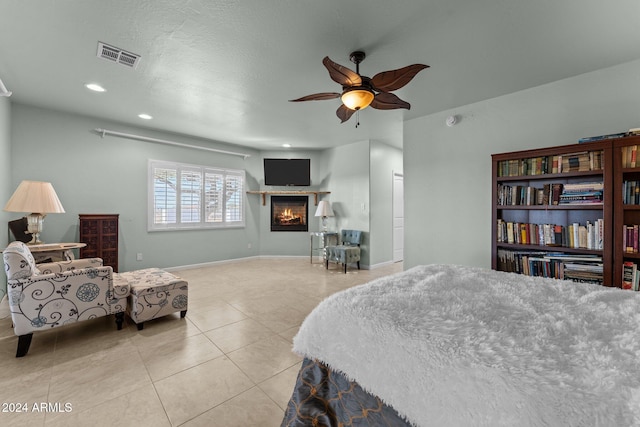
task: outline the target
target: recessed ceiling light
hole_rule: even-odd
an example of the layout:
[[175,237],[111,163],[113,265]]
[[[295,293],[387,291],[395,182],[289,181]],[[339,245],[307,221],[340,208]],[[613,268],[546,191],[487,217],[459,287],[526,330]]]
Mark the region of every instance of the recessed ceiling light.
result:
[[282,144],[282,147],[286,148],[290,148],[291,146],[291,144],[290,144],[284,143],[286,144]]
[[93,83],[88,83],[90,84],[86,84],[85,87],[93,91],[98,92],[105,92],[106,90],[101,86],[97,84]]
[[147,114],[142,113],[144,114],[139,114],[138,117],[142,119],[149,120],[153,118],[151,115]]

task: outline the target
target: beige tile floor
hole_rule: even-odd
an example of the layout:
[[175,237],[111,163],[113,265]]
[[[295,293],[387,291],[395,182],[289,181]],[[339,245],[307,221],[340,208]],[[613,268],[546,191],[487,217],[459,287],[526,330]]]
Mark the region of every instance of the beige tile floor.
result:
[[[174,272],[189,281],[189,308],[185,320],[173,315],[146,323],[143,331],[139,331],[129,318],[121,331],[116,330],[113,318],[102,318],[35,334],[28,356],[15,359],[17,340],[12,331],[10,317],[0,320],[0,426],[158,426],[279,426],[302,359],[291,351],[292,340],[305,316],[324,298],[336,292],[381,276],[401,271],[402,263],[371,270],[349,269],[346,275],[334,264],[328,271],[320,261],[310,264],[308,258],[277,258],[248,260]],[[22,409],[26,403],[27,412],[16,412],[16,403]],[[51,409],[37,411],[42,402]]]

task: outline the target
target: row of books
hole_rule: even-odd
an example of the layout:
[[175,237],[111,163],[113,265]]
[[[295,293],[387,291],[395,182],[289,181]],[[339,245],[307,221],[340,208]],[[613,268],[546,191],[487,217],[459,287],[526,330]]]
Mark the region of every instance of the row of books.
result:
[[574,255],[561,253],[529,251],[516,251],[499,248],[497,270],[532,276],[571,280],[578,282],[593,283],[602,285],[604,281],[603,276],[603,270],[602,257],[591,255]]
[[[499,184],[497,190],[497,204],[501,206],[520,205],[543,205],[550,204],[549,192],[545,190],[530,186],[510,185]],[[559,193],[557,197],[559,201]]]
[[622,285],[622,289],[625,289],[637,291],[640,289],[640,271],[638,271],[638,264],[632,261],[624,261],[623,264]]
[[546,174],[554,174],[578,171],[594,171],[603,169],[603,153],[600,149],[599,151],[586,151],[562,155],[544,156],[530,158],[506,160],[499,162],[498,175],[500,177],[541,175]]
[[567,226],[556,224],[537,224],[513,222],[508,222],[498,218],[497,223],[497,240],[499,243],[520,244],[526,244],[544,246],[556,246],[597,250],[603,250],[604,223],[604,219],[598,219],[594,222],[587,221],[584,225],[577,223],[573,223]]
[[622,168],[631,168],[640,167],[640,162],[637,157],[638,145],[632,145],[628,146],[622,147]]
[[497,204],[502,206],[517,205],[545,205],[558,204],[562,190],[562,184],[544,184],[543,188],[539,188],[531,186],[499,184],[497,190]]
[[584,204],[595,203],[602,203],[604,186],[602,182],[588,182],[586,183],[557,183],[543,184],[542,188],[530,186],[499,184],[497,190],[497,202],[498,206],[547,205]]
[[629,180],[623,182],[623,189],[622,187],[623,195],[623,204],[628,205],[640,205],[640,181],[636,180]]

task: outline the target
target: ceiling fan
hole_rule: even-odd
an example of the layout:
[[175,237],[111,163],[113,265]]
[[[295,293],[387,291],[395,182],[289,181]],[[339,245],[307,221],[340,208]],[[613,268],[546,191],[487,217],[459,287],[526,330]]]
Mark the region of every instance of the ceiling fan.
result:
[[295,102],[341,98],[342,103],[336,112],[342,123],[350,119],[354,113],[370,105],[373,108],[381,110],[400,109],[398,108],[410,109],[410,104],[390,92],[401,88],[411,81],[417,73],[430,66],[422,64],[414,64],[399,69],[382,72],[377,74],[372,78],[360,75],[359,64],[367,57],[363,51],[356,51],[350,54],[350,60],[356,64],[356,71],[340,65],[325,57],[322,62],[329,72],[331,79],[341,85],[343,89],[342,93],[334,92],[326,92],[313,94],[289,101]]

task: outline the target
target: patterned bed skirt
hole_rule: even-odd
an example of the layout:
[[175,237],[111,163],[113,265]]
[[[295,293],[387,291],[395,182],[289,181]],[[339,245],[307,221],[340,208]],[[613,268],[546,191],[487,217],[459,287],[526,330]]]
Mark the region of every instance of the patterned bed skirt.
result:
[[325,426],[327,427],[350,426],[411,427],[392,407],[386,405],[377,397],[365,391],[355,382],[351,382],[341,373],[333,371],[320,362],[305,358],[299,372],[294,390],[286,411],[281,427]]

